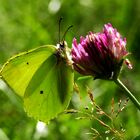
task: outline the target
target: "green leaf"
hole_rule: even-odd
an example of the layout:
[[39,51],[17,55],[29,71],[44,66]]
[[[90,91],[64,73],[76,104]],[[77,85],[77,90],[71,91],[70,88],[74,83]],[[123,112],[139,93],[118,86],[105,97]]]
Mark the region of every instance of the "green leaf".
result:
[[94,77],[90,76],[81,76],[83,77],[79,77],[78,76],[77,81],[81,81],[88,80]]
[[80,95],[82,98],[86,96],[87,96],[87,88],[88,88],[92,89],[93,85],[94,84],[90,84],[94,82],[93,79],[93,77],[89,76],[81,76],[83,77],[78,77],[75,81],[76,85],[77,84]]
[[73,89],[73,82],[74,76],[73,72],[71,68],[67,63],[65,59],[60,56],[55,54],[59,51],[54,47],[56,46],[44,46],[46,47],[42,47],[23,53],[11,58],[3,67],[1,72],[2,78],[15,92],[23,98],[25,110],[29,116],[34,117],[35,119],[43,121],[47,123],[50,120],[57,116],[58,114],[63,112],[67,107],[71,98],[71,96]]

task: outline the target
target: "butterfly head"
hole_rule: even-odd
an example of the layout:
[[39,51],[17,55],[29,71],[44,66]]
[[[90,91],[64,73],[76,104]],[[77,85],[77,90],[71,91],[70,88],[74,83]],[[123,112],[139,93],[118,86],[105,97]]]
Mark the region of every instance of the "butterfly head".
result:
[[72,66],[72,59],[70,53],[70,48],[68,46],[66,41],[61,41],[60,43],[56,45],[56,47],[57,51],[55,55],[57,56],[58,62],[58,63],[61,62],[62,59],[66,61],[65,62],[69,65]]
[[58,61],[61,59],[65,59],[66,61],[70,61],[71,59],[70,57],[69,59],[70,53],[70,49],[69,49],[66,41],[65,40],[66,35],[69,30],[69,29],[73,27],[73,25],[69,26],[66,31],[65,31],[63,36],[62,37],[61,39],[60,34],[60,24],[62,20],[62,18],[60,18],[59,21],[59,42],[56,46],[57,51],[56,54],[56,55],[58,59]]

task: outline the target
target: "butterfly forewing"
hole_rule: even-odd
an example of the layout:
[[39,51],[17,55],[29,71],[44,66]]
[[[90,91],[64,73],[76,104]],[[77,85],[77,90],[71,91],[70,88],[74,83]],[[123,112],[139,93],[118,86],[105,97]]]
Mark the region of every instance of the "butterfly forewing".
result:
[[26,89],[32,77],[36,71],[45,60],[51,55],[56,52],[56,51],[55,47],[50,45],[51,46],[46,46],[37,48],[32,50],[31,51],[22,53],[13,57],[5,63],[1,71],[2,78],[9,86],[11,88],[19,95],[23,97]]

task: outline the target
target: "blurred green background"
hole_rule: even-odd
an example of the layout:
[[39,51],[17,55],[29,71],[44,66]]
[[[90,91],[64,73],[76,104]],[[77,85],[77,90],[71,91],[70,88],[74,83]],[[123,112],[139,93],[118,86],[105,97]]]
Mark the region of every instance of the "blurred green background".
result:
[[[140,0],[68,0],[23,0],[0,0],[0,66],[2,66],[6,60],[14,54],[47,44],[54,44],[58,43],[58,21],[60,17],[64,18],[62,23],[61,36],[63,35],[68,26],[73,25],[75,26],[67,33],[66,37],[69,47],[71,47],[73,36],[78,38],[82,35],[86,35],[90,31],[98,32],[102,30],[104,24],[110,22],[123,36],[127,38],[127,48],[131,54],[129,58],[133,65],[133,70],[128,70],[125,65],[120,78],[128,86],[140,102],[140,52]],[[74,119],[78,116],[72,114],[65,114],[50,122],[51,123],[45,127],[43,123],[38,123],[26,115],[18,97],[7,87],[3,81],[0,81],[0,140],[87,140],[92,138],[92,136],[85,134],[91,132],[91,127],[102,130],[101,126],[96,121],[84,119],[78,120]],[[83,108],[89,104],[89,97],[84,92],[84,85],[87,84],[93,91],[95,100],[107,113],[111,113],[111,100],[114,96],[116,110],[119,99],[127,99],[123,95],[123,93],[114,83],[97,80],[93,81],[89,80],[85,82],[79,82],[81,89],[81,98],[74,92],[69,108]],[[124,139],[130,140],[140,134],[140,113],[129,100],[128,105],[115,121],[117,128],[122,126],[125,130]],[[77,73],[75,79],[79,76]]]

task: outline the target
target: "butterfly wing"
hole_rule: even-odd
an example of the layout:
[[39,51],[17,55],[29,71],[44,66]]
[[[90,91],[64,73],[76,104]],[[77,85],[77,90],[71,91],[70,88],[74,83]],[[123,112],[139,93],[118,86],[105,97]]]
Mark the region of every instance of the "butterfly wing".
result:
[[38,120],[40,120],[46,122],[55,117],[60,113],[64,111],[67,107],[71,98],[71,96],[73,89],[73,81],[74,77],[72,69],[70,68],[64,60],[60,60],[58,63],[58,58],[54,55],[52,55],[44,62],[36,72],[32,78],[26,90],[25,95],[24,101],[25,109],[29,116],[31,116]]
[[28,52],[21,53],[18,55],[16,55],[8,60],[4,65],[1,71],[1,74],[2,78],[9,86],[11,88],[20,96],[23,97],[26,89],[31,79],[36,71],[45,60],[55,52],[56,52],[56,50],[54,46],[48,45],[49,46],[40,47],[32,50]]
[[73,88],[73,82],[74,76],[73,72],[71,68],[64,59],[57,55],[56,56],[57,49],[53,46],[44,46],[46,47],[41,47],[18,55],[11,58],[3,67],[1,71],[2,79],[19,95],[23,98],[25,110],[31,117],[33,117],[38,120],[43,120],[41,121],[47,122],[51,119],[55,117],[60,113],[64,111],[68,105],[71,98],[71,96]]

